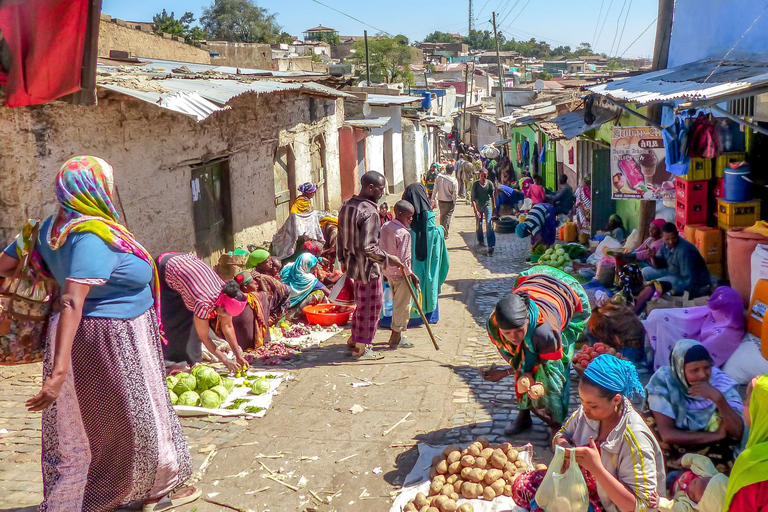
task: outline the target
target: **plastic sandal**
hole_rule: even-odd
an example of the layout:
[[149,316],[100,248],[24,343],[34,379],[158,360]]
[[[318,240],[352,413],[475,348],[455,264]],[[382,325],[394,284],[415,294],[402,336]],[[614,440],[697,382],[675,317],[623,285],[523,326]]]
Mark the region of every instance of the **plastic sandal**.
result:
[[402,348],[404,349],[413,348],[415,345],[404,337],[403,337],[398,344],[394,345],[390,345],[391,350],[392,349],[398,349]]
[[354,351],[352,355],[353,359],[360,361],[366,361],[383,359],[384,355],[374,351],[370,347],[366,347],[365,351],[361,354],[357,355]]
[[202,495],[201,489],[197,488],[191,495],[179,498],[172,498],[168,495],[164,496],[159,502],[151,504],[145,504],[143,508],[143,512],[166,512],[195,501]]

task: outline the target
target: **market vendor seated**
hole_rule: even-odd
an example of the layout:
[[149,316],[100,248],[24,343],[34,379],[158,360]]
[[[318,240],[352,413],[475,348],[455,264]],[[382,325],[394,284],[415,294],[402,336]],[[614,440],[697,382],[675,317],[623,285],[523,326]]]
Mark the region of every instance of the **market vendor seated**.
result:
[[316,193],[317,189],[316,185],[310,182],[306,182],[299,186],[298,191],[302,193],[296,199],[290,207],[290,213],[297,214],[303,214],[311,212],[313,209],[311,201]]
[[280,280],[290,288],[290,310],[293,310],[291,317],[296,318],[300,317],[302,310],[305,306],[324,302],[326,297],[330,294],[330,290],[313,274],[313,270],[317,266],[319,261],[317,257],[310,253],[302,253],[294,262],[286,265],[280,272]]
[[702,344],[694,340],[683,339],[676,343],[671,354],[669,366],[665,366],[656,371],[646,387],[650,412],[648,422],[664,445],[666,462],[669,469],[679,469],[682,456],[686,453],[698,453],[711,459],[719,472],[729,472],[734,460],[734,451],[741,441],[744,430],[742,402],[737,388],[738,384],[725,373],[713,366],[710,354]]
[[643,277],[648,281],[658,281],[670,288],[673,295],[681,295],[688,291],[691,299],[709,294],[711,290],[711,279],[706,263],[696,247],[685,239],[680,238],[677,228],[673,223],[667,222],[662,227],[662,237],[664,241],[664,245],[661,249],[652,259],[653,267],[643,268]]
[[636,249],[632,252],[628,253],[618,250],[611,250],[607,253],[613,256],[618,255],[625,260],[635,260],[645,265],[652,265],[652,259],[664,246],[661,229],[666,222],[662,219],[656,219],[649,225],[649,237]]
[[261,274],[274,277],[278,277],[282,267],[282,262],[276,258],[272,257],[266,249],[258,249],[251,252],[246,263],[245,268],[248,270],[254,270]]

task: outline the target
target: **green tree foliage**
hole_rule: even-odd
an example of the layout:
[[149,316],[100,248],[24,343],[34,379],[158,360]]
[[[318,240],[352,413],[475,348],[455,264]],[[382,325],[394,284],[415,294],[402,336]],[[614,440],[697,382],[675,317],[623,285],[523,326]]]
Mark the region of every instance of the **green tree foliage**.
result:
[[254,43],[270,43],[279,42],[282,37],[282,28],[276,21],[276,15],[256,5],[253,0],[214,0],[210,6],[203,9],[203,15],[200,20],[205,31],[211,39],[235,42]]
[[[413,84],[413,75],[409,66],[411,62],[411,50],[408,39],[403,34],[392,37],[380,33],[369,39],[369,49],[370,71],[372,81],[384,81],[388,83],[408,82]],[[359,77],[365,77],[365,42],[361,40],[354,43],[355,53],[350,56],[357,66]]]
[[554,78],[552,74],[546,71],[541,71],[538,76],[538,79],[543,80],[551,80]]
[[338,34],[329,32],[325,32],[320,34],[319,41],[325,42],[332,46],[340,44],[340,40]]
[[424,42],[431,43],[455,43],[456,39],[450,34],[439,31],[435,31],[425,37]]
[[181,18],[176,19],[173,11],[169,15],[165,9],[160,13],[153,16],[153,27],[156,32],[169,34],[175,36],[184,37],[186,42],[190,44],[194,44],[206,39],[206,34],[198,25],[192,26],[195,20],[193,13],[187,11]]

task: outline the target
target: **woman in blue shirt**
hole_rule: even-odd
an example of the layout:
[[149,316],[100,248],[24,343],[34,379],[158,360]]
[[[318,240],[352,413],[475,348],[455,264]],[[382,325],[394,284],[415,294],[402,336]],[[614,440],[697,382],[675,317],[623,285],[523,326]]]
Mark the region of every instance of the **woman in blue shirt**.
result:
[[[184,483],[191,475],[191,460],[179,420],[172,407],[166,386],[157,316],[159,282],[152,258],[119,221],[112,200],[113,179],[111,166],[97,157],[81,156],[67,160],[56,177],[55,191],[59,206],[58,214],[43,220],[35,249],[42,263],[41,271],[50,272],[61,290],[61,311],[50,318],[44,368],[44,381],[41,392],[26,402],[31,411],[42,411],[44,498],[40,511],[111,511],[136,499],[144,500],[146,510],[152,510],[160,499]],[[26,246],[16,241],[0,255],[0,276],[11,277]],[[196,488],[184,487],[169,498],[176,506],[195,500],[201,494]]]

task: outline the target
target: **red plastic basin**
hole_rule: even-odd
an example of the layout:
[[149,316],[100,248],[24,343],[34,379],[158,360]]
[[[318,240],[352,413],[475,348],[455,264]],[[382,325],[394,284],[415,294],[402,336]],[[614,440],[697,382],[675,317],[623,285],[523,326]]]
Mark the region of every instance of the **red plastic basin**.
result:
[[309,323],[322,326],[343,325],[348,322],[354,309],[353,307],[330,304],[318,304],[304,307],[303,310]]

